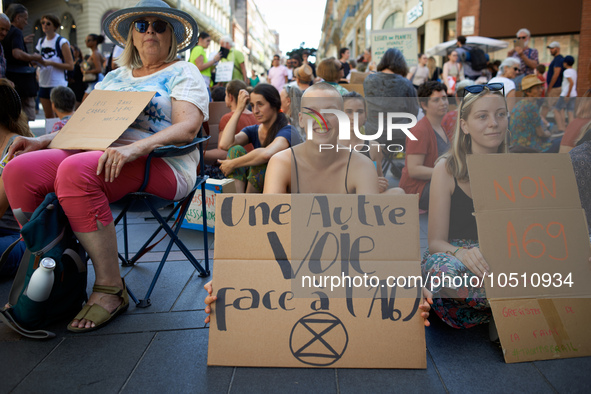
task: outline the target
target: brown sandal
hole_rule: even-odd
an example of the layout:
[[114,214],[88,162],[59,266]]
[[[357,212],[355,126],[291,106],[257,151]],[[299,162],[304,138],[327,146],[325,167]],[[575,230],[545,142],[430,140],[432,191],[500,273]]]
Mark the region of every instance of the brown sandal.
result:
[[100,328],[106,325],[116,317],[127,310],[129,306],[129,299],[128,294],[124,280],[122,277],[123,285],[123,290],[115,286],[109,286],[97,285],[93,286],[93,292],[119,296],[123,299],[122,303],[111,313],[98,304],[89,305],[85,305],[72,321],[85,319],[95,323],[95,327],[86,328],[72,327],[72,322],[69,323],[67,329],[72,332],[79,333],[92,331]]

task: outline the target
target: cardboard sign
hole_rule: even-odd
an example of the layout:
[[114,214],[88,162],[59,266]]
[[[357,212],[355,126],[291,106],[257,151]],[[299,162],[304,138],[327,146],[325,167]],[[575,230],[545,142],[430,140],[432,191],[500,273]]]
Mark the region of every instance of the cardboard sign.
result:
[[[221,193],[235,193],[236,189],[235,184],[233,179],[224,179],[220,180],[216,179],[207,179],[205,187],[206,191],[207,232],[215,232],[215,195]],[[203,222],[202,197],[201,188],[198,188],[193,198],[182,223],[180,227],[203,231]]]
[[53,128],[53,127],[60,119],[56,117],[56,118],[45,119],[45,134],[49,134],[52,132]]
[[64,127],[50,143],[49,148],[61,149],[104,150],[120,137],[123,132],[132,124],[154,96],[156,92],[126,92],[99,90],[93,90]]
[[[216,199],[216,236],[213,287],[218,298],[213,307],[209,336],[208,365],[277,367],[382,368],[426,368],[426,349],[423,320],[419,308],[421,287],[411,285],[411,278],[421,278],[418,212],[418,196],[271,195],[221,194]],[[398,279],[400,286],[388,280],[390,276]],[[337,286],[336,279],[344,281]]]
[[232,77],[234,65],[234,61],[228,61],[224,62],[219,62],[216,67],[215,74],[215,83],[222,82],[228,82],[232,80]]
[[492,271],[485,278],[486,293],[490,303],[507,363],[591,355],[591,339],[588,335],[588,326],[591,321],[591,268],[588,261],[591,254],[587,225],[580,201],[576,182],[569,155],[561,154],[497,154],[493,155],[470,155],[468,159],[471,187],[475,208],[480,248]]
[[417,28],[404,28],[400,29],[379,30],[371,32],[371,40],[372,60],[377,64],[379,63],[384,53],[390,48],[395,48],[400,50],[404,56],[408,67],[418,64],[418,43]]

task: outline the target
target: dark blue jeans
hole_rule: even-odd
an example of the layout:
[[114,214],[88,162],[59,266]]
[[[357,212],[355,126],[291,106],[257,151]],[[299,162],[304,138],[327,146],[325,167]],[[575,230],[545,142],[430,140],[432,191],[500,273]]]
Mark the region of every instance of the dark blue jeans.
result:
[[[11,251],[5,264],[0,270],[0,276],[13,276],[15,275],[22,257],[26,248],[24,242],[20,241]],[[7,248],[20,237],[20,232],[14,230],[0,229],[0,254],[4,253]]]

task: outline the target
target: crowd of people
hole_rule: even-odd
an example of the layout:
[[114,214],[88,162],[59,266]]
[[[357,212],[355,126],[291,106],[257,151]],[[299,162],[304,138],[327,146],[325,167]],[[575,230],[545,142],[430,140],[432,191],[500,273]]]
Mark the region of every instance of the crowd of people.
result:
[[[238,193],[419,194],[419,208],[429,213],[429,249],[422,264],[423,274],[433,277],[452,272],[481,276],[490,269],[479,250],[466,155],[511,152],[554,152],[571,150],[575,167],[589,165],[590,146],[591,106],[586,101],[576,102],[577,77],[572,56],[562,57],[558,41],[547,46],[554,58],[545,76],[536,50],[529,47],[530,32],[519,29],[515,47],[502,62],[484,62],[462,36],[441,69],[433,58],[421,53],[411,68],[399,49],[389,48],[380,59],[372,59],[370,48],[354,61],[349,48],[342,48],[337,56],[311,62],[308,50],[284,61],[276,54],[267,72],[248,75],[243,54],[236,49],[230,36],[221,38],[219,52],[208,53],[212,38],[205,32],[198,33],[194,18],[157,0],[150,0],[149,10],[142,8],[142,1],[135,7],[116,11],[104,20],[105,35],[122,49],[105,58],[98,49],[105,36],[91,34],[86,37],[87,56],[57,33],[61,22],[50,13],[41,18],[44,36],[36,45],[38,53],[29,55],[22,31],[28,20],[27,9],[13,3],[0,18],[0,37],[6,62],[0,62],[0,110],[0,134],[4,135],[0,148],[6,161],[0,184],[2,246],[18,235],[18,225],[10,214],[12,208],[32,213],[48,192],[56,192],[74,231],[92,260],[97,278],[89,301],[68,326],[69,331],[86,332],[107,324],[130,305],[125,285],[119,274],[116,237],[109,204],[138,189],[147,154],[158,146],[189,143],[209,117],[210,102],[223,101],[229,112],[220,119],[218,145],[209,147],[205,157],[213,174],[234,179]],[[52,131],[60,130],[92,89],[122,91],[157,91],[147,108],[157,108],[161,116],[156,119],[146,110],[107,151],[68,151],[48,148],[55,132],[33,139],[26,121],[35,117],[35,99],[38,95],[47,118],[60,117]],[[470,288],[468,297],[460,289],[423,292],[427,300],[420,306],[425,320],[431,309],[452,327],[466,328],[489,321],[490,311],[483,288]],[[153,159],[152,178],[146,191],[170,200],[186,196],[197,176],[198,151],[179,157]],[[385,141],[405,148],[405,164],[400,175],[400,187],[391,187],[383,171],[384,155],[391,153],[379,148]],[[359,137],[379,134],[383,129],[383,114],[390,112],[412,114],[418,121],[410,130],[416,141],[399,129],[370,142]],[[343,110],[355,131],[349,140],[339,139],[339,121],[335,115],[324,114],[325,124],[310,121],[311,115],[324,109]],[[581,198],[589,216],[591,195],[587,178],[581,186]],[[15,258],[4,273],[12,275],[23,250],[14,249]],[[362,80],[362,94],[353,90],[352,78]],[[177,54],[191,48],[189,62],[182,61]],[[209,283],[206,312],[215,300]],[[321,146],[340,146],[346,149],[321,150]],[[547,120],[551,110],[555,124]],[[589,171],[575,172],[584,178]]]

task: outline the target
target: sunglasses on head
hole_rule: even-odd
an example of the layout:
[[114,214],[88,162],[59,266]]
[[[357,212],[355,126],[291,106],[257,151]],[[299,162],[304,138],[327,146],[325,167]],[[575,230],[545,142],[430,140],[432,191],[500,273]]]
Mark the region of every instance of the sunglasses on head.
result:
[[504,84],[502,83],[492,83],[490,84],[484,84],[468,86],[464,88],[464,97],[465,97],[467,93],[476,94],[478,94],[485,90],[485,89],[491,92],[498,91],[502,91],[504,96]]
[[151,24],[155,32],[161,34],[165,32],[168,25],[167,22],[161,20],[157,20],[151,23],[145,20],[138,20],[134,22],[134,26],[136,31],[140,33],[146,33],[150,25]]

